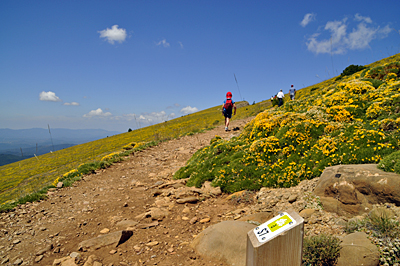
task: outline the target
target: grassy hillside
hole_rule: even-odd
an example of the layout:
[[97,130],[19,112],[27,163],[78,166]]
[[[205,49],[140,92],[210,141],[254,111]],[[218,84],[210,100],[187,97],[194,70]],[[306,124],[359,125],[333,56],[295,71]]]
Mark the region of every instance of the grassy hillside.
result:
[[[285,187],[294,185],[304,179],[310,179],[319,175],[327,165],[380,162],[383,157],[399,150],[400,106],[400,83],[399,79],[400,55],[398,54],[367,66],[364,70],[349,76],[333,78],[298,91],[296,101],[286,101],[283,107],[272,107],[269,100],[240,108],[233,120],[258,115],[246,127],[240,137],[225,141],[218,137],[213,140],[210,146],[198,151],[186,165],[176,173],[175,178],[190,177],[190,184],[199,186],[206,180],[211,180],[225,191],[231,192],[243,189],[257,189],[262,186]],[[48,188],[55,185],[58,180],[73,178],[98,168],[104,168],[119,160],[121,155],[127,155],[136,149],[141,149],[144,143],[156,144],[158,142],[222,125],[224,120],[219,106],[155,125],[72,147],[62,150],[10,164],[0,167],[0,210],[10,209],[19,202],[35,200],[36,195],[42,196]],[[383,168],[392,171],[396,168],[393,164],[386,164]]]
[[[115,156],[121,153],[125,155],[132,151],[122,152],[133,147],[131,143],[156,142],[168,139],[175,138],[185,134],[196,132],[223,124],[224,119],[221,113],[221,107],[217,106],[192,114],[188,115],[155,125],[83,144],[78,145],[51,153],[46,154],[6,165],[0,167],[0,209],[7,209],[15,205],[16,200],[28,197],[26,200],[30,201],[30,195],[37,197],[36,193],[39,191],[43,194],[49,186],[53,186],[64,174],[68,173],[72,170],[75,176],[78,170],[85,172],[87,167],[83,165],[90,165],[89,168],[98,167],[106,167],[110,162],[115,161]],[[233,119],[238,119],[255,115],[264,110],[270,105],[269,100],[255,104],[240,108],[237,114]]]
[[[211,141],[210,146],[196,152],[189,162],[175,174],[175,178],[189,178],[189,185],[199,186],[208,179],[228,193],[244,189],[258,189],[263,186],[270,187],[289,187],[297,184],[302,180],[319,176],[325,167],[341,164],[353,164],[378,163],[386,156],[400,150],[400,78],[400,53],[367,66],[363,70],[348,76],[340,76],[298,91],[296,100],[286,102],[281,108],[275,107],[265,110],[249,123],[239,137],[226,141],[217,136]],[[393,171],[396,169],[386,166],[385,170]]]

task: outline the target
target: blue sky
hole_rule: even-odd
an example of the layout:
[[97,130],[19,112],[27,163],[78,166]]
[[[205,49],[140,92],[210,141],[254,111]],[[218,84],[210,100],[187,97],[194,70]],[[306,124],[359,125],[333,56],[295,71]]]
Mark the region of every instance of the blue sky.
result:
[[35,1],[3,0],[0,4],[0,128],[22,129],[37,127],[67,128],[74,129],[98,128],[123,132],[174,118],[221,104],[227,91],[231,91],[235,101],[243,99],[251,103],[268,99],[282,89],[286,94],[292,84],[298,89],[338,75],[350,64],[365,65],[400,52],[400,26],[398,21],[399,1],[167,1],[103,1],[99,0]]

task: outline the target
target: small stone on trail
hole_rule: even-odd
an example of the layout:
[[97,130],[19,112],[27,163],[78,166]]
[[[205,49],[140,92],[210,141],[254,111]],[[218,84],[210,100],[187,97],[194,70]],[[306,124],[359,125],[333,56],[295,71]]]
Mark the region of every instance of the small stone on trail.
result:
[[36,256],[38,256],[42,255],[48,251],[51,251],[49,250],[53,249],[53,244],[51,244],[47,246],[46,247],[41,249],[37,252],[36,251]]
[[198,218],[197,217],[193,217],[190,221],[189,223],[191,224],[195,224],[198,220]]
[[232,219],[237,220],[241,218],[241,215],[237,215]]
[[21,265],[23,263],[22,259],[18,258],[18,259],[14,261],[13,265]]
[[37,263],[41,261],[44,256],[42,255],[40,255],[36,257],[34,261]]
[[290,196],[288,200],[289,203],[292,203],[296,201],[297,199],[297,194],[294,194],[290,195]]
[[165,183],[164,181],[158,181],[153,185],[155,186],[159,186]]
[[158,245],[160,243],[157,241],[152,241],[154,242],[150,242],[146,244],[146,246],[150,246],[150,247]]
[[204,218],[200,220],[200,223],[203,223],[201,224],[205,223],[210,222],[210,218],[208,217],[206,218]]
[[306,209],[302,210],[299,214],[301,216],[305,219],[306,219],[310,218],[312,214],[317,210],[314,209]]
[[117,253],[117,250],[112,250],[108,253],[110,254],[114,255],[113,254]]
[[71,258],[79,258],[80,257],[80,253],[76,252],[72,252],[70,255]]
[[140,224],[136,227],[143,229],[145,229],[157,226],[159,225],[158,221],[154,221],[154,222],[146,224]]
[[100,233],[102,234],[106,234],[110,232],[111,231],[107,228],[105,228],[101,230]]
[[129,228],[131,228],[137,225],[138,223],[138,222],[131,220],[124,220],[119,222],[115,225],[118,227]]
[[178,199],[176,202],[180,204],[189,203],[195,203],[199,200],[195,197],[186,197],[188,198]]

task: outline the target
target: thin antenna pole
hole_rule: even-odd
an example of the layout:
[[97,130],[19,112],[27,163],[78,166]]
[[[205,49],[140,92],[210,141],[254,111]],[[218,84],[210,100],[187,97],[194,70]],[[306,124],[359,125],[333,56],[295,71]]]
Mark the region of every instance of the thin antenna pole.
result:
[[136,118],[136,115],[134,113],[135,124],[136,122],[136,127],[139,128],[138,125]]
[[240,98],[243,102],[243,99],[240,92],[238,82],[235,74],[234,72],[234,77],[236,82],[240,97]]
[[333,61],[332,46],[332,36],[330,37],[331,51],[331,57],[332,67],[333,73],[332,71],[334,77],[334,66]]
[[53,149],[53,151],[55,151],[53,142],[52,138],[49,124],[48,123],[48,128],[51,140]]

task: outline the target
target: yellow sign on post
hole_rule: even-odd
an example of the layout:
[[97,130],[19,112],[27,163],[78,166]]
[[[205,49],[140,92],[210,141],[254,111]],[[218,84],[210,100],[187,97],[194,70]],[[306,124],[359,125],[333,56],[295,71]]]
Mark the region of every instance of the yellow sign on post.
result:
[[256,236],[259,242],[265,242],[284,231],[289,229],[295,226],[296,222],[288,213],[284,212],[282,213],[281,213],[277,216],[271,219],[265,223],[254,229],[254,233]]
[[291,211],[287,212],[283,212],[263,224],[248,232],[247,243],[246,266],[296,266],[300,266],[302,261],[303,236],[304,220],[295,211]]

